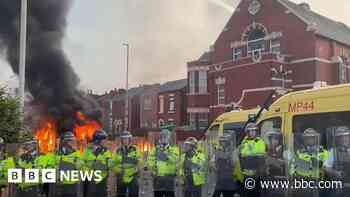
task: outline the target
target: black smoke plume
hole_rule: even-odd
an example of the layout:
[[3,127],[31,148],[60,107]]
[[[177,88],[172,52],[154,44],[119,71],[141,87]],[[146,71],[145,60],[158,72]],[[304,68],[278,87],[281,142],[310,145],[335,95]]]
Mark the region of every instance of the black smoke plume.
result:
[[[95,103],[78,90],[79,78],[73,69],[62,48],[62,41],[67,23],[66,19],[72,0],[28,0],[28,25],[26,71],[26,88],[32,95],[34,99],[34,103],[42,106],[44,116],[51,117],[58,121],[60,130],[64,130],[71,129],[76,121],[75,114],[78,111],[88,111],[96,108]],[[21,0],[0,0],[0,49],[6,51],[7,60],[16,74],[18,74],[19,52],[20,22],[20,14]]]

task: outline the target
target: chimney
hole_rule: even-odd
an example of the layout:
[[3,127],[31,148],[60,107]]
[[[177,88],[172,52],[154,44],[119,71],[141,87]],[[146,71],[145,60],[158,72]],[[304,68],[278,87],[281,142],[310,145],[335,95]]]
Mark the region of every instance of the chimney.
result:
[[311,10],[311,8],[309,4],[305,2],[303,2],[298,5],[300,6],[306,10]]

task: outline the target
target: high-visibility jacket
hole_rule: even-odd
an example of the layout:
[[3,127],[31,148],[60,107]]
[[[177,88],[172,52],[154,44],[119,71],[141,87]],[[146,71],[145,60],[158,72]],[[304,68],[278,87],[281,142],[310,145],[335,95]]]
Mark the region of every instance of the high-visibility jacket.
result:
[[58,165],[58,161],[59,161],[57,156],[53,153],[49,153],[47,154],[41,155],[34,160],[35,166],[36,168],[41,169],[56,169]]
[[101,170],[102,172],[102,179],[101,181],[105,179],[107,177],[109,169],[112,169],[115,164],[114,156],[112,152],[108,150],[102,152],[97,155],[96,154],[96,159],[93,168],[95,170]]
[[[181,157],[181,158],[180,176],[187,180],[187,183],[196,186],[200,186],[204,185],[206,181],[207,169],[206,157],[204,153],[202,151],[196,150],[192,157],[187,157],[185,153]],[[188,181],[190,182],[192,183],[188,183]]]
[[[57,169],[59,164],[59,161],[57,157],[54,153],[48,153],[38,156],[34,161],[34,167],[37,169]],[[39,179],[39,183],[41,180],[42,179]],[[41,173],[41,171],[38,172]],[[41,175],[40,176],[41,178]]]
[[93,169],[93,165],[96,159],[96,156],[94,154],[92,149],[88,148],[83,151],[84,152],[77,151],[75,152],[75,156],[78,158],[76,164],[77,169],[81,170],[82,171],[91,171]]
[[[21,170],[30,169],[36,168],[35,161],[36,158],[33,156],[28,154],[24,154],[19,157],[16,162],[17,167],[23,169]],[[18,183],[18,185],[20,189],[24,189],[35,186],[39,185],[39,183],[27,183],[23,181],[24,182]]]
[[248,169],[245,168],[242,164],[242,160],[244,159],[248,159],[254,157],[262,157],[266,156],[267,152],[267,148],[265,143],[263,139],[259,137],[255,138],[256,139],[251,139],[247,137],[245,137],[242,142],[239,148],[239,154],[241,171],[244,177],[245,176],[255,176],[256,174],[256,170]]
[[[77,170],[78,170],[83,162],[81,161],[80,156],[80,151],[76,151],[66,155],[60,155],[58,156],[59,162],[59,169],[64,171]],[[78,182],[78,181],[69,180],[63,179],[62,182],[63,180],[62,184],[74,184]]]
[[122,147],[118,149],[114,157],[115,166],[113,168],[117,175],[121,176],[122,180],[123,183],[128,184],[132,182],[137,175],[138,173],[139,164],[141,155],[140,153],[135,146],[122,146]]
[[326,150],[321,147],[320,147],[318,152],[314,154],[310,153],[303,149],[297,151],[294,160],[292,167],[292,174],[295,176],[312,179],[318,179],[323,178],[324,174],[324,172],[322,168],[323,163],[329,158],[329,151]]
[[177,146],[169,145],[169,146],[162,148],[160,146],[156,146],[155,148],[150,151],[147,162],[147,166],[158,176],[162,177],[163,176],[175,176],[177,171],[177,164],[180,160],[179,149]]
[[13,158],[11,157],[9,157],[1,161],[0,162],[0,186],[2,187],[7,186],[8,182],[8,170],[14,168],[15,168],[15,163]]
[[267,149],[266,144],[262,138],[258,137],[254,139],[250,139],[246,137],[243,140],[240,147],[240,156],[242,157],[253,156],[257,156],[266,155],[267,152],[266,151]]

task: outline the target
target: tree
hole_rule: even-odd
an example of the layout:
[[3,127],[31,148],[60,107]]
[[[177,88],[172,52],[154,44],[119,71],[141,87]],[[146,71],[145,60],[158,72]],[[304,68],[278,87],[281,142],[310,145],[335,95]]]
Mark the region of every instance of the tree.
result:
[[0,137],[4,138],[5,142],[8,143],[14,143],[18,142],[18,139],[20,131],[22,127],[21,114],[19,106],[19,102],[18,99],[10,95],[6,89],[7,88],[1,87],[0,88]]

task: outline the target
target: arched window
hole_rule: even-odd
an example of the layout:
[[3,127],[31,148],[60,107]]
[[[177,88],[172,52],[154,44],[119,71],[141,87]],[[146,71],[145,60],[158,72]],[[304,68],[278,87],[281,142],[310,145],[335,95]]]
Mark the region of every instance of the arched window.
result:
[[242,35],[242,40],[247,42],[247,49],[248,55],[252,55],[256,53],[256,52],[260,53],[266,50],[266,42],[264,39],[267,35],[267,29],[262,24],[256,23],[252,23],[254,24],[249,25],[246,29]]

